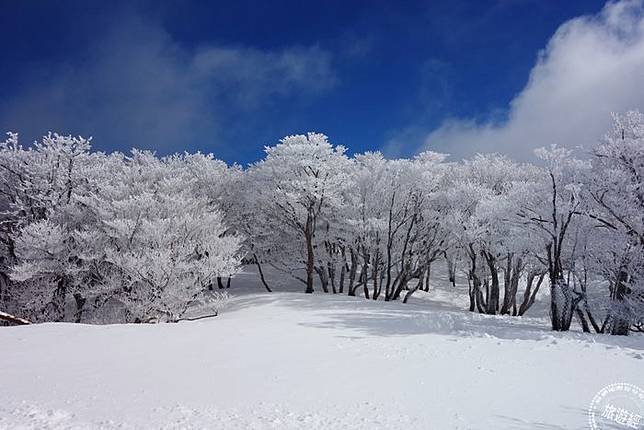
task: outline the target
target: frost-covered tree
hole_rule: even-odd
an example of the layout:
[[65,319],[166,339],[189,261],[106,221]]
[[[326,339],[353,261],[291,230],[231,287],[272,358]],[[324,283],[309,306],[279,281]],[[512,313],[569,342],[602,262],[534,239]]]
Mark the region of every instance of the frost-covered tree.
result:
[[[323,134],[311,133],[305,135],[287,136],[278,145],[266,148],[266,155],[265,159],[253,165],[249,172],[254,187],[252,197],[263,227],[270,236],[264,239],[271,240],[275,246],[264,246],[264,248],[278,248],[288,245],[288,252],[273,252],[273,263],[305,283],[307,293],[314,292],[314,278],[316,263],[315,237],[322,219],[329,216],[343,204],[343,190],[347,183],[347,175],[350,163],[342,146],[333,146]],[[302,268],[302,262],[306,278],[299,278],[296,271]]]
[[[424,153],[412,160],[387,160],[379,153],[368,153],[354,156],[353,190],[347,196],[348,207],[345,211],[348,249],[347,263],[349,278],[349,295],[355,295],[357,287],[363,286],[364,297],[376,300],[383,296],[386,301],[398,299],[403,291],[407,291],[405,299],[425,285],[428,278],[431,264],[444,252],[446,245],[446,233],[443,228],[445,204],[438,198],[445,172],[444,155],[430,152]],[[413,279],[417,279],[412,288],[408,290],[408,284]]]
[[223,222],[223,215],[206,194],[200,192],[198,177],[192,175],[191,169],[183,170],[184,164],[195,160],[175,156],[163,159],[156,158],[152,153],[134,151],[132,157],[126,158],[121,172],[112,176],[112,180],[104,184],[100,194],[89,196],[82,202],[91,209],[96,220],[85,233],[88,241],[97,245],[93,259],[101,259],[112,267],[111,276],[107,281],[113,284],[112,290],[120,300],[124,301],[133,316],[142,319],[163,315],[172,321],[180,317],[190,303],[204,293],[218,276],[230,277],[238,271],[240,258],[239,251],[240,238],[233,234],[226,234],[227,228]]
[[410,261],[407,265],[409,272],[405,277],[405,282],[409,282],[413,278],[418,280],[411,289],[404,283],[398,286],[398,291],[393,293],[395,299],[402,289],[408,289],[402,302],[407,302],[413,293],[419,289],[428,292],[430,288],[431,265],[448,251],[451,245],[449,232],[447,228],[447,218],[449,206],[446,197],[446,192],[449,186],[449,179],[446,173],[455,166],[451,163],[445,163],[446,155],[430,151],[426,151],[415,157],[413,161],[415,173],[418,177],[417,182],[420,192],[421,203],[414,228],[414,234],[411,246]]
[[588,209],[590,217],[597,222],[597,228],[601,230],[595,237],[595,263],[598,271],[608,283],[610,291],[608,309],[602,329],[613,334],[626,335],[632,325],[644,322],[644,128],[644,115],[636,110],[622,115],[614,115],[613,128],[593,150],[592,173],[589,177],[588,193],[592,204]]
[[8,271],[18,283],[12,284],[14,303],[19,309],[32,311],[38,307],[42,318],[60,320],[65,318],[65,305],[68,295],[75,294],[80,286],[74,283],[83,268],[79,258],[79,247],[72,232],[82,221],[82,212],[76,204],[76,197],[97,186],[95,166],[102,154],[91,155],[89,151],[89,140],[54,134],[50,134],[26,150],[18,145],[17,136],[13,135],[0,149],[5,188],[2,193],[4,200],[3,240],[8,251],[5,255]]
[[571,284],[568,272],[572,269],[575,253],[575,224],[580,217],[584,204],[582,196],[583,182],[588,167],[588,163],[572,158],[570,150],[555,146],[548,149],[540,148],[535,152],[545,163],[542,180],[528,183],[518,192],[523,198],[519,205],[519,216],[525,226],[538,240],[538,246],[543,250],[535,255],[547,269],[551,297],[550,314],[552,329],[556,331],[568,331],[578,304],[585,296]]
[[[536,170],[530,166],[514,163],[506,157],[497,154],[479,155],[470,160],[465,160],[459,169],[453,169],[448,199],[450,203],[449,231],[466,259],[469,288],[470,310],[491,314],[510,314],[517,315],[526,311],[534,298],[531,282],[527,282],[522,307],[517,304],[517,295],[520,281],[530,266],[532,247],[532,242],[526,235],[526,229],[517,225],[515,217],[523,187],[536,178]],[[537,273],[531,273],[528,279],[533,280]]]
[[291,135],[265,150],[265,158],[245,169],[200,153],[156,157],[153,153],[134,150],[130,156],[92,152],[89,140],[52,134],[24,150],[13,133],[0,146],[0,307],[37,320],[142,320],[160,317],[175,321],[200,297],[214,296],[213,287],[224,288],[243,262],[255,264],[266,290],[271,291],[263,272],[267,265],[302,282],[309,294],[317,283],[323,291],[375,299],[407,301],[417,290],[429,290],[432,264],[441,257],[447,259],[450,279],[454,284],[457,265],[468,274],[470,310],[491,314],[522,315],[534,304],[542,285],[549,285],[552,329],[567,331],[576,315],[583,330],[623,335],[644,324],[644,193],[644,116],[636,111],[615,117],[614,129],[593,149],[591,162],[574,159],[569,150],[554,146],[536,151],[542,162],[537,165],[519,164],[499,154],[479,155],[459,163],[446,163],[446,156],[428,151],[410,159],[387,159],[378,151],[347,156],[344,146],[333,146],[323,134]]
[[[50,134],[26,150],[19,146],[14,134],[0,149],[0,171],[4,178],[2,193],[2,259],[3,301],[12,304],[6,308],[36,320],[70,320],[71,316],[66,310],[71,298],[75,306],[73,320],[80,321],[88,310],[93,313],[110,301],[125,309],[126,320],[143,319],[161,315],[172,321],[219,276],[231,277],[238,269],[241,256],[239,248],[240,237],[226,227],[220,207],[221,183],[227,171],[225,164],[208,156],[198,154],[157,158],[152,153],[135,151],[130,158],[117,153],[109,155],[91,152],[88,140]],[[121,320],[112,314],[108,320]]]
[[356,294],[357,289],[362,286],[365,298],[371,297],[367,279],[371,279],[373,287],[373,297],[377,299],[379,294],[380,276],[383,266],[384,245],[386,232],[386,218],[387,214],[384,194],[390,185],[387,160],[379,153],[367,153],[354,156],[355,162],[352,189],[347,198],[347,209],[346,214],[351,234],[348,251],[349,277],[348,294],[352,296]]

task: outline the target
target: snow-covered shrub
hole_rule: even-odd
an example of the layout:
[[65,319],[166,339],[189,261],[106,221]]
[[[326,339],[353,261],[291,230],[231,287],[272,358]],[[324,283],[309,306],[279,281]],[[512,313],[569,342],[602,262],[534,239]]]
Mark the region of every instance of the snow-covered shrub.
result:
[[[2,170],[7,179],[4,206],[3,242],[8,250],[3,271],[11,286],[10,297],[15,309],[35,320],[83,320],[83,315],[95,311],[106,304],[125,309],[120,314],[127,322],[162,316],[173,321],[220,276],[231,277],[239,270],[241,237],[229,231],[215,195],[217,186],[223,187],[223,177],[216,174],[227,169],[222,162],[200,154],[159,158],[148,152],[133,151],[133,155],[91,153],[88,140],[51,135],[29,150],[19,148],[13,134],[2,148],[0,159],[15,168]],[[210,194],[204,192],[203,172],[209,175]],[[71,299],[76,306],[72,316],[67,309]]]

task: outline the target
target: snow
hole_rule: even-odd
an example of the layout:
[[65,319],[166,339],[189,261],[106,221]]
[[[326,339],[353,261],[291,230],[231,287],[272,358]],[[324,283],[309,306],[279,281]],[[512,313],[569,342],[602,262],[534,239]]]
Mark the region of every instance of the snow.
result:
[[408,304],[367,301],[363,298],[319,293],[303,295],[301,285],[272,280],[275,293],[265,293],[253,273],[247,270],[232,282],[230,305],[216,318],[173,324],[116,325],[97,326],[61,323],[0,328],[0,429],[476,429],[587,429],[587,406],[603,386],[620,381],[644,386],[644,336],[619,337],[550,332],[543,303],[537,303],[523,319],[468,313],[462,288],[452,289],[439,275],[429,293],[417,292]]

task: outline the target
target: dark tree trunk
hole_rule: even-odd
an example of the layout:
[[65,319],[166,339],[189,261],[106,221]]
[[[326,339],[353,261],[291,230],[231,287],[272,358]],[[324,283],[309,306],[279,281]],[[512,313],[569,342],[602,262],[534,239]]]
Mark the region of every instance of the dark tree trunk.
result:
[[344,288],[346,272],[346,263],[343,259],[343,265],[342,263],[339,279],[339,287],[338,291],[339,295],[344,293]]
[[261,264],[258,259],[256,255],[254,255],[254,258],[256,266],[257,266],[261,281],[267,291],[268,292],[272,292],[271,288],[270,288],[265,279]]
[[578,304],[584,296],[580,294],[576,297],[573,297],[573,292],[563,274],[563,266],[561,261],[559,244],[548,244],[546,248],[548,259],[548,267],[551,297],[551,302],[550,313],[552,329],[555,331],[568,331],[569,329]]
[[398,300],[403,290],[407,288],[408,278],[406,272],[401,272],[401,273],[397,280],[397,285],[393,292],[391,299],[392,300]]
[[0,306],[4,307],[9,300],[9,296],[8,292],[9,288],[9,276],[4,272],[0,272]]
[[[456,262],[454,257],[447,257],[448,271],[449,280],[452,284],[453,287],[456,287]],[[428,286],[426,283],[426,288],[428,288]]]
[[363,287],[364,297],[369,300],[368,278],[368,268],[366,264],[365,265],[362,271],[363,283]]
[[509,314],[510,305],[511,285],[511,279],[513,274],[512,267],[512,254],[508,253],[506,260],[506,267],[504,271],[504,288],[503,301],[500,312],[501,315]]
[[328,286],[328,279],[327,272],[325,268],[321,266],[322,267],[315,267],[315,271],[316,271],[319,277],[321,284],[322,289],[325,293],[329,293]]
[[73,294],[76,306],[75,322],[80,323],[82,319],[83,309],[86,302],[86,298],[84,298],[79,292]]
[[576,310],[576,313],[578,317],[579,321],[582,326],[582,330],[586,333],[590,333],[591,331],[587,321],[582,310],[578,307]]
[[596,333],[602,333],[602,331],[595,319],[590,311],[589,306],[585,298],[584,301],[584,310],[592,326]]
[[469,283],[469,289],[468,293],[469,299],[469,310],[470,312],[474,312],[475,308],[476,297],[475,296],[475,291],[473,283],[471,279],[470,279],[468,283]]
[[491,278],[491,283],[488,283],[489,288],[489,292],[487,299],[486,313],[493,315],[497,313],[499,309],[500,289],[499,281],[498,270],[496,263],[496,259],[491,253],[485,252],[483,254],[485,258],[490,272]]
[[476,254],[473,249],[471,245],[469,247],[470,267],[468,276],[469,292],[470,305],[469,310],[470,312],[474,312],[477,306],[478,297],[478,293],[480,288],[480,280],[476,273],[477,268],[476,261]]
[[313,235],[313,218],[311,213],[307,217],[306,225],[304,234],[305,236],[307,254],[306,271],[306,288],[305,293],[314,293],[314,277],[313,279],[314,271],[314,264]]
[[385,297],[385,301],[388,301],[390,296],[391,279],[392,259],[392,255],[393,237],[394,233],[392,228],[393,216],[393,210],[396,194],[394,190],[390,203],[388,218],[387,242],[386,251],[386,276]]
[[403,299],[403,303],[407,303],[408,301],[415,292],[420,289],[422,292],[423,290],[423,285],[424,277],[425,279],[424,273],[420,273],[419,278],[417,285],[408,291]]
[[26,325],[31,324],[31,322],[25,319],[17,317],[8,313],[0,311],[0,320],[10,322],[8,323],[19,325]]
[[626,296],[631,292],[627,285],[628,280],[628,276],[625,271],[621,270],[617,277],[617,281],[614,285],[612,297],[612,305],[610,323],[610,335],[629,335],[630,323],[627,316],[628,312],[625,303]]
[[379,251],[376,251],[376,255],[373,262],[372,267],[372,276],[371,274],[373,284],[372,295],[372,299],[376,301],[379,297],[381,292],[381,284],[378,283],[379,275]]
[[551,278],[551,295],[555,295],[551,300],[551,317],[552,329],[555,331],[569,331],[571,323],[579,302],[583,296],[573,297],[573,292],[562,276],[554,279]]
[[532,288],[535,279],[537,275],[536,273],[531,273],[528,275],[526,289],[524,292],[523,302],[521,304],[518,311],[518,315],[520,316],[524,315],[527,310],[534,304],[537,294],[545,276],[545,273],[540,274],[535,287],[533,291]]
[[361,270],[358,276],[358,282],[353,285],[350,289],[348,294],[351,296],[355,296],[356,294],[356,290],[364,283],[366,270],[368,270],[368,266],[364,263],[361,267]]
[[52,319],[57,322],[64,321],[65,317],[65,307],[67,295],[67,281],[65,276],[58,277],[57,287],[54,292],[51,302],[45,306],[45,312],[51,311],[54,315]]
[[[406,230],[405,239],[403,243],[403,247],[401,253],[401,269],[394,282],[394,286],[392,288],[390,299],[397,300],[400,296],[403,289],[405,289],[409,278],[408,278],[411,265],[410,261],[412,257],[412,252],[407,249],[412,247],[410,245],[411,233],[416,221],[416,215],[413,215]],[[384,299],[387,300],[387,295]],[[411,243],[413,243],[412,239]]]
[[[481,288],[481,283],[477,276],[476,278],[477,282],[474,283],[479,285],[478,286],[475,291],[476,295],[476,306],[479,313],[486,313],[487,306],[486,302],[486,298],[484,297],[483,292]],[[484,284],[486,288],[486,292],[489,292],[489,287],[488,282],[486,279],[483,284]]]
[[335,279],[335,269],[333,264],[329,263],[328,264],[328,275],[329,281],[331,285],[332,291],[333,294],[337,294]]
[[521,258],[517,258],[515,262],[510,254],[508,257],[508,262],[504,279],[504,297],[503,304],[500,314],[510,314],[512,309],[512,315],[517,315],[516,302],[516,296],[521,275],[523,262]]
[[[429,292],[430,286],[431,266],[431,260],[427,265],[425,276],[424,290],[425,292]],[[423,275],[421,273],[421,279]]]
[[350,264],[349,271],[348,294],[350,296],[355,296],[355,290],[354,283],[358,265],[357,260],[356,252],[350,247]]

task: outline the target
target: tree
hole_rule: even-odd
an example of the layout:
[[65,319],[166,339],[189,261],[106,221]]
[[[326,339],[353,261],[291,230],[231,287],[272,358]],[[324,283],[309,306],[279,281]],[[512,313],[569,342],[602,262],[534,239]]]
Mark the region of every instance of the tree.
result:
[[520,205],[518,214],[524,226],[530,229],[540,241],[541,252],[536,257],[547,267],[551,299],[550,314],[552,329],[556,331],[568,331],[579,303],[584,297],[583,293],[571,287],[567,273],[572,269],[575,249],[575,222],[579,219],[583,205],[581,194],[584,175],[588,168],[588,163],[572,158],[571,151],[554,145],[549,149],[541,148],[534,152],[545,162],[542,180],[526,184],[519,192],[524,198]]
[[96,186],[94,166],[100,154],[93,155],[89,154],[90,140],[59,135],[50,133],[26,151],[18,144],[17,135],[10,134],[9,140],[0,148],[2,169],[5,188],[2,192],[5,207],[2,238],[7,250],[5,257],[7,271],[3,278],[12,277],[14,306],[36,318],[60,320],[65,319],[65,302],[72,289],[80,288],[73,281],[83,269],[77,254],[78,248],[71,233],[81,220],[82,216],[74,198]]
[[613,128],[593,150],[592,173],[589,177],[588,193],[592,204],[588,211],[589,216],[595,221],[602,234],[596,236],[601,246],[594,252],[599,271],[610,286],[610,300],[603,329],[617,335],[627,335],[631,326],[641,321],[644,314],[644,222],[642,215],[644,207],[644,115],[636,110],[622,115],[613,115]]
[[[301,254],[303,258],[280,259],[276,263],[285,263],[283,270],[299,278],[295,273],[300,261],[304,262],[305,279],[306,293],[314,292],[314,277],[316,260],[315,237],[320,221],[342,205],[343,201],[342,191],[347,184],[346,176],[350,162],[346,156],[344,147],[331,145],[325,135],[314,133],[303,135],[287,136],[277,146],[265,148],[266,158],[252,166],[249,173],[254,185],[253,198],[258,205],[257,209],[263,213],[264,229],[274,233],[270,236],[278,242],[300,245],[292,249],[291,256]],[[297,267],[289,267],[294,261]]]
[[[467,257],[470,306],[470,311],[492,314],[518,314],[516,297],[521,279],[527,266],[532,249],[532,241],[528,240],[525,229],[517,225],[514,218],[517,211],[521,194],[516,192],[535,179],[537,172],[530,166],[514,163],[506,157],[497,154],[479,155],[472,159],[464,161],[460,169],[455,169],[452,173],[452,184],[448,199],[450,203],[449,229],[455,241],[461,249],[461,254]],[[524,302],[523,312],[527,311],[529,300]],[[531,284],[526,284],[526,288],[531,288]]]
[[[126,310],[126,320],[142,320],[162,314],[169,320],[176,320],[218,275],[229,277],[236,273],[242,256],[239,251],[240,236],[229,231],[224,222],[215,188],[227,171],[226,165],[210,156],[198,154],[158,158],[148,152],[134,151],[131,158],[118,153],[108,155],[90,152],[89,140],[49,134],[27,151],[20,147],[14,134],[0,149],[0,170],[6,182],[2,190],[3,222],[2,239],[5,283],[11,287],[10,296],[12,307],[36,320],[69,320],[66,310],[69,297],[73,298],[76,309],[73,320],[80,323],[88,307],[95,313],[110,300]],[[119,321],[120,317],[112,315],[106,319]]]
[[90,196],[84,200],[98,222],[89,230],[84,231],[88,244],[95,243],[93,259],[101,259],[112,268],[110,276],[106,281],[114,285],[112,289],[118,298],[124,301],[135,318],[146,319],[164,314],[168,320],[176,320],[186,311],[189,304],[205,292],[218,276],[229,277],[238,271],[241,257],[239,250],[241,238],[234,234],[226,234],[228,228],[223,222],[223,215],[207,195],[198,191],[198,178],[182,168],[195,160],[178,156],[159,159],[149,152],[134,151],[131,158],[126,158],[122,172],[104,185],[100,195]]

